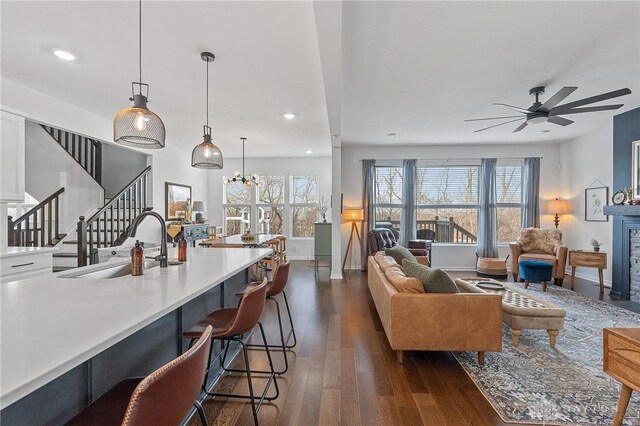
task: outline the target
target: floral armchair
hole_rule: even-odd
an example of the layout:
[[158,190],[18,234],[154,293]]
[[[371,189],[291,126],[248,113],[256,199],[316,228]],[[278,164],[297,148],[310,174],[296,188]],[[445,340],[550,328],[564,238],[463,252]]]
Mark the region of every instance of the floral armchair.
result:
[[512,272],[514,281],[518,282],[519,266],[519,262],[525,260],[537,260],[544,261],[553,265],[553,271],[554,283],[561,286],[565,275],[566,262],[568,250],[562,243],[562,232],[556,229],[525,228],[521,230],[520,235],[517,241],[510,244],[512,264]]

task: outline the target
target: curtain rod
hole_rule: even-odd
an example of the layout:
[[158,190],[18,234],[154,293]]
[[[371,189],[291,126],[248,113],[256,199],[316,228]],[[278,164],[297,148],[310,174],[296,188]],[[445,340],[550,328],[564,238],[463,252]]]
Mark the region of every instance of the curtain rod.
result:
[[[440,162],[444,161],[448,162],[455,161],[479,161],[483,158],[497,158],[497,160],[523,160],[526,158],[535,158],[542,159],[545,157],[476,157],[474,158],[439,158],[421,159],[417,159],[417,161],[429,161],[436,162],[440,161]],[[377,161],[401,161],[405,158],[391,158],[389,159],[374,159]],[[362,161],[366,159],[360,159],[357,161]]]

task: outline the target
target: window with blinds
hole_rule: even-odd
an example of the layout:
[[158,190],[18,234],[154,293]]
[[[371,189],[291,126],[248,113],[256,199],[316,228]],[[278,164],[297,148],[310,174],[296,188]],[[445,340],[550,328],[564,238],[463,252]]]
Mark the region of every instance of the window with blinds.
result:
[[523,197],[523,165],[504,165],[498,164],[496,167],[496,188],[497,204],[496,208],[497,222],[497,234],[498,242],[508,242],[517,240],[521,227],[521,221]]
[[402,169],[401,167],[376,167],[375,180],[375,199],[376,205],[386,204],[387,205],[402,205],[402,186],[403,182]]
[[436,167],[418,167],[416,179],[417,191],[416,196],[418,205],[432,206],[446,206],[457,205],[461,206],[474,207],[478,205],[478,182],[479,166],[440,166]]

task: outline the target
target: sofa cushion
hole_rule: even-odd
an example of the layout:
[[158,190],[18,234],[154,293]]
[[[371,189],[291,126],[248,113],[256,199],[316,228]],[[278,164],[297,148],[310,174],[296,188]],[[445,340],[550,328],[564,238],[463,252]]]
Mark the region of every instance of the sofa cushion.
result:
[[398,264],[394,258],[390,256],[386,256],[381,250],[374,255],[375,262],[376,261],[382,270],[382,271],[386,272],[387,269],[392,268],[398,269],[402,269],[401,265]]
[[518,260],[520,261],[531,260],[539,260],[544,261],[554,266],[555,267],[557,263],[557,258],[553,255],[542,254],[536,253],[525,253],[521,254]]
[[393,267],[395,268],[388,268],[385,272],[386,277],[396,290],[401,293],[424,293],[424,288],[420,280],[416,278],[411,277],[407,277],[401,269]]
[[384,249],[385,255],[393,257],[400,266],[404,258],[412,262],[417,262],[416,258],[407,248],[397,245],[391,248]]
[[423,286],[425,293],[459,293],[458,288],[453,280],[443,270],[430,268],[426,266],[404,259],[402,263],[404,271],[407,277],[411,277],[419,279]]
[[519,241],[523,252],[542,253],[551,255],[555,255],[555,247],[562,245],[562,234],[560,230],[556,229],[525,228],[520,231]]

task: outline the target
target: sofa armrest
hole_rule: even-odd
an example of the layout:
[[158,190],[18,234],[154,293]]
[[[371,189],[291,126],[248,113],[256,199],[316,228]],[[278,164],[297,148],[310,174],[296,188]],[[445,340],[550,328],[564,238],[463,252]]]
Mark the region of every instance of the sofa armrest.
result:
[[509,244],[510,249],[511,253],[512,265],[512,271],[515,275],[514,276],[518,274],[519,270],[518,271],[519,265],[518,267],[519,258],[522,253],[522,247],[520,243],[521,242],[516,241]]
[[482,293],[462,293],[448,294],[436,293],[418,294],[396,293],[391,298],[391,335],[387,336],[393,350],[441,350],[464,351],[502,351],[502,297],[496,294]]
[[560,245],[555,247],[555,255],[557,260],[557,264],[555,272],[555,278],[563,279],[565,275],[566,266],[568,251],[568,246]]

